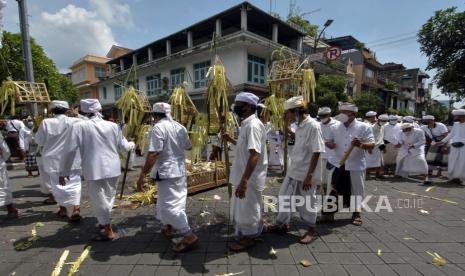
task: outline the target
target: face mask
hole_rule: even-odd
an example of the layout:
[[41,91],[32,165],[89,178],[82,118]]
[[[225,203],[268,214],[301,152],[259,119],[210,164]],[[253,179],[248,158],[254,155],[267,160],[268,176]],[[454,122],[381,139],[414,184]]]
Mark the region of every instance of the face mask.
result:
[[348,122],[349,118],[349,116],[343,113],[338,114],[335,118],[337,120],[341,122],[341,123],[345,123]]
[[397,123],[397,121],[389,121],[389,124],[392,125],[396,125]]
[[327,123],[328,122],[330,118],[328,117],[326,118],[321,119],[322,124],[323,123]]
[[27,125],[28,128],[32,129],[34,127],[34,123],[32,122],[28,122]]

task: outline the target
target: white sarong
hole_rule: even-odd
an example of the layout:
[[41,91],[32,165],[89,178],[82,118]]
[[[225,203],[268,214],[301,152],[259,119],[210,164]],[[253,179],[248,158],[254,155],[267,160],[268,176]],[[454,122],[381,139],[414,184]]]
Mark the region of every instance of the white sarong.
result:
[[396,160],[399,149],[398,147],[397,149],[393,143],[390,143],[386,145],[386,153],[385,151],[383,158],[385,167],[386,166],[394,165],[396,164]]
[[458,179],[465,180],[465,146],[458,148],[451,146],[450,148],[450,152],[448,158],[448,173],[449,179]]
[[[309,190],[303,190],[303,181],[299,181],[286,176],[280,188],[279,197],[287,203],[290,203],[285,207],[290,209],[289,211],[285,210],[280,211],[278,215],[276,220],[278,225],[289,224],[293,212],[288,212],[294,210],[298,213],[300,218],[306,225],[310,227],[314,227],[316,223],[317,213],[316,205],[317,201],[316,194],[317,183],[313,184]],[[292,202],[293,204],[292,196],[303,196],[306,202],[302,206],[293,206]],[[279,206],[280,210],[283,206]],[[307,202],[308,200],[311,202]]]
[[165,179],[157,181],[157,193],[158,195],[156,207],[156,218],[161,221],[164,226],[170,225],[182,235],[189,233],[191,229],[188,223],[186,212],[187,186],[186,177],[184,177]]
[[281,144],[270,142],[270,151],[268,163],[269,166],[284,166],[284,154]]
[[415,155],[409,154],[403,155],[399,154],[397,162],[396,170],[396,174],[402,177],[407,177],[410,175],[424,175],[428,174],[428,165],[424,154]]
[[382,166],[383,164],[383,152],[378,148],[374,148],[371,152],[371,153],[367,151],[365,153],[367,168],[378,168]]
[[37,156],[36,159],[40,176],[40,188],[42,193],[47,195],[52,193],[51,175],[50,177],[50,175],[46,173],[43,166],[42,157]]
[[261,216],[262,194],[261,190],[257,189],[255,185],[248,185],[246,192],[245,198],[241,199],[235,196],[234,193],[236,187],[233,187],[233,194],[231,202],[231,209],[230,207],[231,217],[232,221],[235,228],[235,233],[236,237],[240,237],[244,236],[251,237],[257,237],[262,233],[263,227]]
[[11,204],[12,204],[12,193],[9,185],[9,181],[7,173],[7,169],[4,165],[0,170],[0,206],[5,206]]
[[73,206],[80,205],[81,193],[81,181],[80,170],[72,170],[69,176],[69,180],[66,179],[66,184],[62,186],[59,182],[59,177],[58,173],[49,173],[51,177],[52,183],[52,192],[59,206],[68,207]]
[[113,206],[115,198],[118,181],[118,177],[114,177],[97,180],[87,180],[89,196],[91,202],[92,208],[95,214],[100,225],[107,225],[111,223],[111,213]]

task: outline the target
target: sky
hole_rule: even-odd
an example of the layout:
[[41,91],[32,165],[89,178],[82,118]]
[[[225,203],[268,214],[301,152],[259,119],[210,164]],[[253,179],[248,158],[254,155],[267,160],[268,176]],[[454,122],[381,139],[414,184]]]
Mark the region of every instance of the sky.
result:
[[[55,62],[60,71],[67,72],[69,67],[74,61],[87,54],[105,55],[113,44],[135,49],[186,27],[242,2],[230,0],[61,0],[27,0],[31,36],[35,38],[44,48],[47,53]],[[419,68],[424,70],[427,64],[427,58],[421,54],[415,34],[436,10],[456,6],[462,11],[465,9],[465,0],[335,0],[331,1],[319,0],[296,0],[296,5],[301,12],[312,12],[304,17],[313,24],[322,26],[327,19],[334,19],[333,23],[324,34],[327,38],[350,35],[365,43],[367,47],[374,51],[379,61],[401,63],[408,68]],[[289,10],[289,0],[249,0],[252,4],[266,11],[273,11],[286,18]],[[7,0],[7,6],[4,15],[4,29],[11,32],[19,32],[19,22],[17,4],[16,0]],[[435,89],[433,96],[439,99],[447,99]],[[432,78],[435,72],[428,71]]]

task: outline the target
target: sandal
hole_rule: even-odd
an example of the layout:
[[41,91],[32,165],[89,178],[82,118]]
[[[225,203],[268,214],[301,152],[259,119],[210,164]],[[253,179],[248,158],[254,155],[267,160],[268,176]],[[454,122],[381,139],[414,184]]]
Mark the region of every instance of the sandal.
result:
[[304,235],[299,241],[299,243],[304,244],[309,244],[313,242],[317,237],[318,236],[317,232],[313,231],[309,231],[304,234]]
[[170,238],[174,237],[175,233],[175,232],[172,227],[165,227],[167,228],[163,228],[162,227],[161,232],[166,238]]
[[62,218],[67,217],[66,211],[63,215],[63,213],[60,209],[59,212],[58,210],[56,214],[60,217]]
[[103,234],[100,234],[96,236],[91,239],[91,241],[96,242],[101,242],[112,241],[116,238],[114,237],[111,238]]
[[48,198],[44,200],[43,203],[45,205],[56,205],[57,203],[56,201],[49,198]]
[[70,222],[79,222],[82,218],[79,213],[74,213],[69,219]]
[[235,243],[230,245],[230,250],[234,252],[240,252],[252,247],[256,244],[255,239],[247,238],[242,238],[242,239]]
[[352,224],[356,226],[360,226],[362,225],[362,221],[361,217],[354,217],[352,221]]
[[193,249],[197,246],[199,240],[196,236],[194,240],[190,242],[186,241],[186,238],[184,238],[173,247],[173,251],[177,253],[183,253]]

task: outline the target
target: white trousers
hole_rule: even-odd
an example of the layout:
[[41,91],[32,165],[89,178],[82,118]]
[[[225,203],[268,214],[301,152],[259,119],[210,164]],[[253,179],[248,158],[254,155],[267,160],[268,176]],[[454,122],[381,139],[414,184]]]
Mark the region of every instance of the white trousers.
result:
[[44,194],[51,194],[52,192],[51,176],[47,173],[45,171],[43,166],[42,157],[36,157],[36,159],[40,176],[41,183],[40,184],[41,192]]
[[66,180],[66,184],[64,186],[59,183],[59,173],[49,173],[52,183],[52,192],[59,206],[68,207],[78,205],[80,205],[81,193],[81,181],[80,170],[72,170],[69,176],[69,180]]
[[158,195],[156,207],[156,218],[161,221],[163,225],[170,225],[181,234],[184,235],[191,232],[186,213],[187,186],[186,177],[184,177],[165,179],[157,182],[157,193]]
[[370,154],[367,150],[365,153],[367,168],[380,168],[383,164],[383,152],[378,148],[374,148]]
[[449,179],[458,179],[465,180],[465,146],[458,148],[452,147],[451,145],[450,149],[450,153],[448,157],[448,173]]
[[[286,176],[280,188],[279,197],[286,202],[290,202],[289,207],[290,211],[282,210],[280,205],[280,210],[276,220],[278,225],[289,224],[293,212],[290,212],[294,210],[299,214],[300,218],[307,226],[314,227],[316,223],[317,216],[317,212],[316,183],[307,191],[303,190],[303,181],[299,181]],[[305,203],[303,206],[293,206],[296,201],[292,200],[291,196],[299,196],[304,197]]]
[[111,223],[111,214],[115,198],[118,182],[118,177],[114,177],[112,178],[108,178],[97,180],[88,180],[88,190],[90,199],[94,213],[98,220],[99,224],[106,225]]
[[233,193],[231,203],[230,211],[232,222],[235,228],[235,235],[238,237],[246,236],[249,237],[257,237],[262,233],[263,227],[261,216],[262,196],[262,192],[254,187],[254,185],[248,185],[246,192],[245,198],[241,199],[235,196],[234,193],[236,187],[233,186]]
[[1,168],[0,169],[0,206],[5,206],[11,204],[12,204],[12,193],[9,184],[9,180],[7,174],[7,170],[6,165]]
[[412,175],[419,174],[424,175],[428,174],[428,165],[424,154],[415,155],[415,156],[411,154],[408,154],[402,158],[400,156],[398,159],[396,169],[396,174],[403,177],[407,177],[412,174]]

